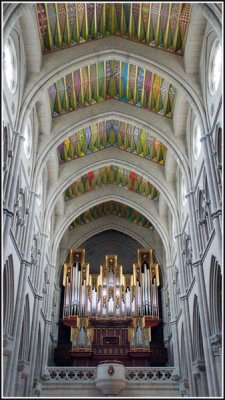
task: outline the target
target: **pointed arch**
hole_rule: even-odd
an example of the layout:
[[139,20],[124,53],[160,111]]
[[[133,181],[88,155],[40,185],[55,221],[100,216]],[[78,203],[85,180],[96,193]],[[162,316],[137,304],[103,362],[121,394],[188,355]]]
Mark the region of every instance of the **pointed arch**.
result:
[[3,330],[5,335],[13,336],[13,328],[14,306],[14,272],[13,257],[11,253],[6,261],[4,266],[3,277]]
[[193,312],[193,350],[194,360],[197,361],[204,361],[204,354],[203,343],[201,326],[199,309],[198,300],[197,296],[195,295],[194,301]]
[[209,288],[209,296],[210,312],[211,320],[210,318],[211,326],[211,333],[214,335],[222,333],[222,279],[221,268],[217,261],[215,256],[212,256],[211,259],[210,271]]

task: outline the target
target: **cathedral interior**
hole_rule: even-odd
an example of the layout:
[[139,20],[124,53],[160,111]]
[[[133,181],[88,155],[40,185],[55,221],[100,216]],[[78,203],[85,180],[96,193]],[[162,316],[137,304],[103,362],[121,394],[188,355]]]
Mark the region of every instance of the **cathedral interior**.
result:
[[222,115],[223,49],[222,34],[223,2],[53,2],[1,2],[2,12],[2,200],[2,266],[2,394],[3,398],[22,397],[85,398],[110,396],[160,398],[168,397],[223,398],[222,287],[223,122]]

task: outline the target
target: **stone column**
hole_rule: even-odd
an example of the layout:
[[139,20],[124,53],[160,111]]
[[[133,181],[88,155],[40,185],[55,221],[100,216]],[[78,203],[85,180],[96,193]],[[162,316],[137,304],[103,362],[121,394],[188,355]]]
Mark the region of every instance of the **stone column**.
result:
[[185,352],[187,359],[186,358],[187,364],[187,371],[188,375],[189,383],[190,396],[196,396],[196,388],[194,380],[192,374],[192,370],[193,350],[192,343],[191,326],[189,306],[188,301],[188,297],[186,293],[185,287],[184,276],[184,269],[183,260],[181,252],[182,245],[181,242],[183,233],[181,233],[176,236],[177,243],[178,257],[180,264],[180,284],[181,292],[180,299],[182,303],[182,309],[184,325],[184,334]]
[[36,195],[34,192],[31,192],[30,207],[31,212],[28,216],[24,248],[24,252],[25,256],[21,263],[21,267],[16,302],[16,306],[14,314],[15,316],[14,320],[13,335],[16,339],[14,343],[14,347],[12,355],[9,362],[9,367],[7,373],[7,380],[5,383],[5,391],[8,396],[14,396],[14,389],[17,371],[17,366],[19,351],[20,340],[22,329],[23,318],[25,299],[25,294],[28,275],[30,264],[30,257],[31,243],[32,239],[31,230],[33,226],[34,214],[34,202]]
[[[203,144],[204,155],[205,161],[205,165],[206,171],[209,190],[210,195],[211,209],[211,216],[216,233],[216,237],[217,237],[220,244],[221,253],[222,255],[222,234],[221,230],[220,217],[222,213],[221,206],[221,197],[219,192],[217,175],[215,165],[213,158],[213,153],[211,139],[212,133],[208,133],[200,139]],[[221,265],[221,257],[219,261]]]
[[25,302],[25,291],[28,274],[30,263],[26,260],[22,260],[21,264],[16,302],[14,313],[15,317],[14,316],[13,337],[15,338],[14,343],[14,347],[9,360],[4,387],[5,396],[9,397],[10,396],[14,396],[14,387],[16,378],[17,370],[18,357],[19,353],[20,340],[22,328],[24,308]]
[[177,326],[177,322],[175,312],[175,302],[173,290],[172,291],[173,286],[172,281],[173,269],[173,265],[169,265],[168,267],[167,265],[168,286],[170,299],[171,299],[170,303],[171,319],[171,327],[173,342],[174,363],[174,365],[176,370],[175,374],[178,378],[180,375],[180,370],[179,349],[179,344]]
[[29,359],[31,364],[29,379],[26,389],[26,396],[32,396],[33,392],[33,382],[34,376],[35,362],[37,354],[37,351],[41,351],[41,349],[37,349],[38,335],[39,320],[42,298],[43,300],[42,292],[44,269],[43,267],[46,254],[46,242],[48,237],[45,233],[41,233],[42,240],[41,241],[40,248],[44,250],[42,250],[41,258],[39,268],[39,272],[37,288],[37,293],[35,294],[33,314],[32,321],[32,325],[30,343],[30,355]]
[[54,285],[55,271],[55,265],[49,264],[50,268],[49,279],[50,279],[50,283],[49,290],[47,296],[47,305],[46,310],[47,310],[46,314],[45,327],[44,337],[43,350],[42,359],[41,376],[45,374],[48,362],[48,348],[50,337],[50,330],[52,323],[51,319],[52,305],[53,289]]
[[204,351],[205,361],[207,376],[209,391],[209,396],[219,396],[219,389],[216,372],[215,363],[210,342],[210,324],[208,307],[207,302],[207,296],[204,277],[203,267],[201,259],[200,247],[199,238],[199,232],[197,226],[196,215],[196,211],[194,205],[194,197],[193,199],[194,192],[192,191],[187,195],[189,211],[191,231],[193,240],[192,239],[193,255],[193,267],[195,267],[196,275],[195,273],[198,292],[198,295],[200,318],[202,332]]
[[[210,339],[215,360],[217,374],[219,377],[221,373],[222,363],[222,335],[213,335]],[[219,380],[219,385],[221,393],[222,393],[222,379]]]
[[4,221],[4,229],[3,233],[4,237],[3,253],[4,261],[6,256],[6,249],[12,218],[14,214],[14,209],[15,195],[17,186],[17,182],[19,174],[19,167],[21,155],[21,149],[24,138],[23,136],[16,132],[15,133],[14,156],[13,156],[9,172],[4,202],[4,212],[5,216]]

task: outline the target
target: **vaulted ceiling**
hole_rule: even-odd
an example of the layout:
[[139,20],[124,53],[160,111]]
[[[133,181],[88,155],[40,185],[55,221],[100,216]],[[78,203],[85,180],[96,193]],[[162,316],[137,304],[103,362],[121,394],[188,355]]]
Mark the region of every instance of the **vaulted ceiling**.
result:
[[37,3],[36,8],[38,18],[42,50],[43,54],[90,41],[102,38],[108,35],[116,35],[137,42],[177,54],[182,55],[184,52],[191,7],[191,3],[124,3],[124,4],[112,3]]
[[[110,227],[120,226],[121,217],[128,224],[139,226],[138,232],[142,229],[160,233],[161,239],[169,236],[167,219],[176,201],[175,176],[177,158],[165,144],[173,138],[174,146],[179,146],[182,141],[183,129],[177,129],[175,138],[174,129],[177,124],[179,112],[184,114],[183,102],[175,84],[164,78],[167,71],[167,57],[173,56],[178,69],[183,68],[182,60],[184,55],[192,7],[191,3],[37,3],[35,7],[43,60],[47,59],[46,66],[51,64],[51,56],[57,72],[56,59],[60,61],[60,74],[52,78],[47,91],[53,131],[63,139],[55,144],[57,166],[49,160],[49,170],[53,176],[57,170],[58,177],[50,188],[49,199],[53,198],[54,189],[58,193],[55,197],[55,210],[59,217],[56,227],[56,237],[67,237],[69,232],[81,230],[85,238],[85,225],[95,226],[94,221],[106,218]],[[126,60],[113,52],[113,40],[108,51],[108,56],[103,58],[96,56],[81,67],[76,68],[76,49],[81,46],[84,50],[88,43],[103,43],[107,36],[123,42],[125,38],[136,47],[146,48],[146,62],[154,66],[154,55],[161,54],[158,60],[163,60],[162,76],[152,68],[141,63],[129,62],[129,52]],[[72,51],[72,47],[74,51],[74,60],[69,68],[67,64],[63,75],[62,62],[67,51]],[[71,127],[77,122],[86,108],[90,110],[86,116],[82,127],[82,117],[78,129]],[[112,113],[116,101],[123,117],[106,115]],[[122,111],[125,103],[128,107],[125,115]],[[70,127],[66,138],[64,133],[66,126]],[[148,129],[142,129],[139,125],[144,122]],[[132,121],[133,115],[137,115],[137,124]],[[98,110],[103,110],[103,117],[98,116]],[[149,60],[149,48],[154,49]],[[152,121],[152,127],[145,121]],[[159,140],[160,133],[165,140]],[[131,236],[135,230],[130,227]],[[139,118],[140,110],[144,111]],[[168,58],[168,66],[172,59]],[[182,150],[185,154],[184,142]],[[93,122],[93,115],[97,121]]]

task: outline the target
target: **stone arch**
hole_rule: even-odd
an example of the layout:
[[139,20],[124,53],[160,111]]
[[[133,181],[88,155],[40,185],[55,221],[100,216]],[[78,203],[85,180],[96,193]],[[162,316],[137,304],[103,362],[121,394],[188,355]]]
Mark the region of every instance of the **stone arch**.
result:
[[222,279],[221,268],[217,261],[215,256],[212,256],[211,259],[210,271],[209,288],[209,299],[210,311],[211,319],[210,317],[212,335],[220,335],[222,332]]
[[12,336],[13,334],[13,328],[14,306],[14,270],[13,257],[11,253],[6,261],[4,266],[3,275],[3,327],[4,335],[7,335]]
[[198,396],[208,396],[208,386],[206,378],[205,362],[203,342],[202,332],[201,325],[198,298],[196,294],[194,298],[193,313],[193,364],[192,362],[193,369],[193,373],[195,384],[195,388]]
[[203,343],[201,326],[199,309],[198,300],[197,296],[195,295],[194,301],[193,312],[193,354],[194,360],[198,361],[199,360],[204,360],[204,356]]
[[163,226],[158,215],[154,202],[151,202],[151,206],[148,210],[144,204],[144,198],[140,199],[142,196],[132,193],[133,200],[131,197],[129,192],[119,187],[117,188],[116,193],[112,192],[109,186],[102,189],[98,190],[97,194],[93,192],[87,194],[76,199],[76,209],[73,208],[75,204],[74,199],[67,203],[70,203],[65,211],[65,216],[59,219],[56,227],[54,239],[53,250],[53,255],[56,250],[59,244],[63,234],[72,221],[83,212],[92,207],[103,202],[111,200],[118,201],[123,204],[125,204],[137,210],[151,222],[155,225],[156,229],[164,242],[165,250],[168,258],[170,253],[168,239],[167,230],[166,226]]
[[[181,138],[175,136],[173,131],[172,124],[167,118],[163,122],[161,116],[155,115],[150,116],[145,111],[138,108],[131,114],[132,106],[124,103],[120,104],[115,100],[109,100],[105,103],[99,103],[94,106],[92,112],[91,121],[90,118],[90,113],[87,108],[79,111],[76,115],[76,121],[71,113],[62,116],[53,123],[52,135],[43,137],[38,158],[35,169],[34,185],[36,185],[38,180],[38,176],[46,161],[51,155],[53,151],[56,151],[56,147],[62,143],[71,133],[90,126],[90,124],[112,119],[117,119],[123,122],[129,121],[130,124],[144,130],[161,141],[171,152],[179,163],[180,168],[188,175],[189,172],[188,159],[185,148],[185,144]],[[60,172],[61,167],[60,165],[59,172]],[[90,158],[92,155],[88,155]]]
[[[159,252],[162,251],[162,243],[159,247],[158,243],[160,239],[156,233],[140,226],[128,221],[124,220],[121,221],[120,217],[113,215],[113,217],[109,215],[101,218],[88,224],[89,228],[87,232],[84,225],[79,228],[79,232],[75,229],[70,231],[69,235],[65,239],[68,248],[78,248],[86,241],[92,237],[102,232],[112,229],[125,234],[129,236],[132,235],[131,237],[141,243],[142,246],[146,248],[150,247],[154,249],[157,256],[157,263],[163,266],[163,255]],[[66,262],[68,254],[68,250],[64,250],[64,245],[62,245],[63,252],[61,252],[58,265],[59,267],[57,277],[60,283],[60,267]],[[164,272],[163,268],[160,268],[160,284],[163,288],[164,276]]]

